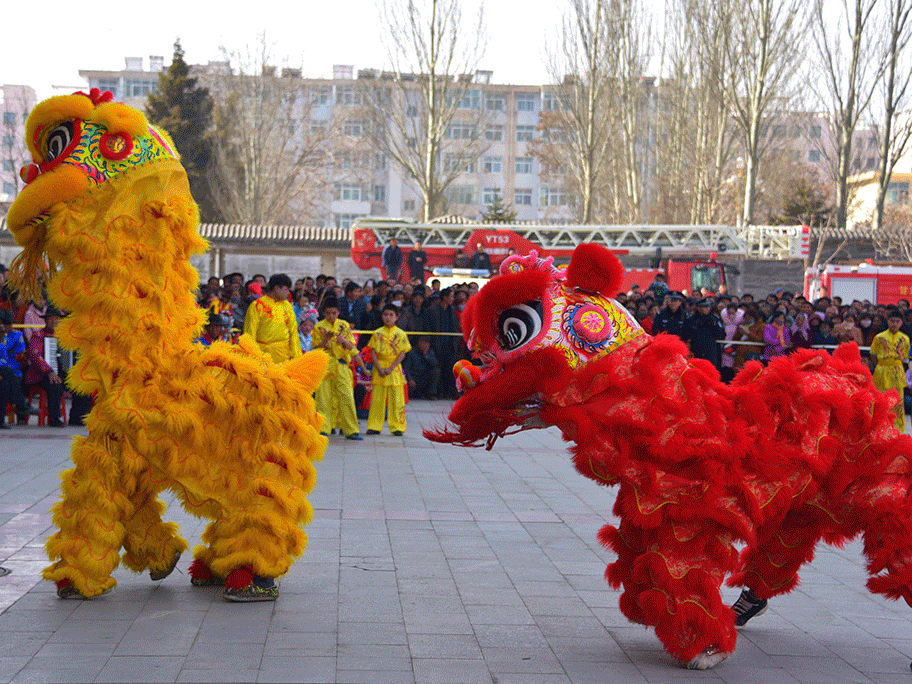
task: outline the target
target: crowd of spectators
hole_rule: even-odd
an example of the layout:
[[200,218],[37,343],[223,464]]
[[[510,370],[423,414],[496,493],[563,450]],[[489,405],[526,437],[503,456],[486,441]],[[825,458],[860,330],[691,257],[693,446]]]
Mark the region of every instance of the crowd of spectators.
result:
[[[891,305],[873,303],[866,300],[843,301],[840,297],[823,297],[810,301],[801,295],[780,288],[760,299],[747,292],[739,296],[726,293],[701,297],[689,297],[680,292],[668,291],[664,281],[659,280],[642,293],[638,287],[617,294],[617,300],[628,308],[646,331],[652,334],[664,332],[680,336],[695,357],[707,359],[718,368],[724,380],[729,381],[750,359],[766,362],[800,348],[821,348],[830,350],[845,342],[855,342],[861,349],[862,356],[873,372],[878,360],[869,350],[876,336],[889,330],[889,318],[896,318],[898,331],[912,338],[912,313],[908,299],[902,299]],[[907,413],[912,402],[908,385],[912,383],[912,369],[906,372],[905,402]]]
[[[890,315],[901,317],[900,331],[912,338],[912,311],[906,298],[890,306],[857,300],[845,303],[838,297],[810,300],[781,288],[758,299],[748,292],[739,296],[725,292],[695,298],[670,290],[659,276],[645,291],[636,286],[615,296],[651,335],[665,332],[681,337],[695,357],[707,359],[718,368],[724,380],[729,381],[750,359],[765,361],[803,347],[833,348],[843,342],[856,342],[873,370],[877,361],[868,351],[876,335],[887,330]],[[321,304],[330,297],[338,302],[339,315],[358,335],[358,350],[367,346],[372,333],[383,326],[382,311],[389,304],[398,312],[396,326],[407,333],[412,348],[402,363],[411,399],[456,398],[457,390],[450,369],[457,360],[470,357],[460,334],[440,334],[461,332],[459,314],[478,289],[477,283],[465,283],[442,289],[436,278],[426,285],[417,273],[409,283],[370,279],[362,283],[325,275],[303,277],[293,282],[290,297],[297,320],[302,351],[309,351],[313,345],[312,331],[323,318]],[[264,294],[268,279],[259,273],[246,280],[242,273],[232,273],[223,278],[211,277],[199,289],[198,303],[218,317],[214,335],[222,328],[240,335],[250,304]],[[0,309],[8,309],[13,323],[43,324],[47,303],[42,300],[27,302],[4,289]],[[423,262],[403,264],[398,264],[420,273]],[[23,329],[27,349],[28,338],[41,328]]]
[[[412,349],[402,364],[412,398],[432,399],[437,398],[451,399],[456,397],[455,380],[450,370],[457,360],[470,357],[461,336],[459,315],[469,298],[479,291],[477,283],[466,283],[442,289],[438,278],[425,285],[419,275],[407,283],[391,283],[385,280],[369,279],[362,283],[347,279],[339,281],[333,276],[302,277],[294,282],[290,297],[299,323],[302,350],[307,351],[313,346],[312,330],[323,318],[323,302],[331,298],[338,302],[339,315],[354,331],[359,331],[357,346],[362,350],[369,344],[372,332],[383,327],[382,313],[385,306],[392,305],[398,312],[396,326],[407,333]],[[221,279],[213,277],[200,287],[199,302],[201,306],[225,317],[235,332],[243,331],[247,307],[261,296],[266,284],[266,277],[258,273],[246,281],[241,273],[232,273]]]

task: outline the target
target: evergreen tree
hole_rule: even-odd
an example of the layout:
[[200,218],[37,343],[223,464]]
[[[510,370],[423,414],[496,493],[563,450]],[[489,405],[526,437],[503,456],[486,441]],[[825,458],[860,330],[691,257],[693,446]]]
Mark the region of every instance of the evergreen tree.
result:
[[218,222],[221,218],[209,187],[208,170],[211,162],[213,133],[212,121],[213,101],[207,88],[197,86],[197,79],[189,77],[190,69],[184,59],[184,52],[178,38],[174,44],[173,60],[170,66],[160,74],[158,88],[147,96],[146,113],[148,120],[168,132],[181,156],[181,161],[188,174],[191,192],[200,209],[201,222]]
[[495,193],[493,200],[482,213],[481,217],[482,221],[488,222],[511,223],[515,222],[516,218],[516,211],[511,207],[505,205],[499,193]]

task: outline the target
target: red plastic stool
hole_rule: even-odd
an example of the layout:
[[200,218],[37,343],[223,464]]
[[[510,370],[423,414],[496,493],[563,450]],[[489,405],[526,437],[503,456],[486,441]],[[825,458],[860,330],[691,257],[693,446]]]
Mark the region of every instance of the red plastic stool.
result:
[[[47,395],[45,390],[38,386],[33,385],[28,388],[27,396],[30,404],[37,395],[39,412],[38,417],[38,426],[46,426],[48,423],[48,408]],[[61,400],[61,420],[65,425],[67,421],[65,402]],[[28,420],[28,416],[26,416],[26,425]]]

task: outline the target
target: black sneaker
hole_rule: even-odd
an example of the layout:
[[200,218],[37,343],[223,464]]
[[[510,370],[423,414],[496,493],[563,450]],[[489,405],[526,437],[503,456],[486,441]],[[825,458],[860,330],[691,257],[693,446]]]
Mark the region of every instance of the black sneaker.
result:
[[767,610],[768,604],[768,600],[757,597],[750,589],[744,589],[738,599],[733,605],[732,608],[735,614],[735,625],[736,629],[740,629],[750,620],[755,617],[763,614]]
[[381,433],[380,432],[376,430],[368,429],[365,434],[370,435],[378,435]]

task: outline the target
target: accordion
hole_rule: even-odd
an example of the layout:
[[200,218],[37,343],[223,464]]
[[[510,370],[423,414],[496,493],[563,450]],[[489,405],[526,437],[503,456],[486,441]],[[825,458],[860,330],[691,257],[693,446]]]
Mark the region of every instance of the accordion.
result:
[[64,350],[58,346],[58,340],[54,337],[44,337],[44,360],[58,376],[64,376],[73,365],[75,361],[74,356],[74,352],[69,350]]

